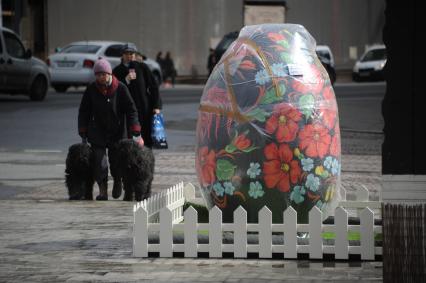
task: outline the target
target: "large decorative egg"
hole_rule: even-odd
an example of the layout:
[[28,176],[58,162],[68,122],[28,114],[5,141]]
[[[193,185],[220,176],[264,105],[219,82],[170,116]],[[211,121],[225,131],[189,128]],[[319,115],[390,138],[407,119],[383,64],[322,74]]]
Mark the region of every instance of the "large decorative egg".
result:
[[216,66],[205,86],[200,103],[197,126],[196,169],[202,191],[210,206],[218,206],[221,210],[225,222],[232,222],[234,210],[241,205],[247,212],[249,222],[257,222],[259,210],[265,205],[272,211],[274,223],[282,221],[283,211],[290,205],[298,212],[298,223],[307,223],[308,213],[314,205],[322,211],[325,218],[333,213],[339,199],[339,192],[341,160],[340,134],[337,105],[333,89],[327,73],[315,53],[315,40],[303,26],[292,24],[264,24],[244,27],[240,32],[238,39],[231,45]]

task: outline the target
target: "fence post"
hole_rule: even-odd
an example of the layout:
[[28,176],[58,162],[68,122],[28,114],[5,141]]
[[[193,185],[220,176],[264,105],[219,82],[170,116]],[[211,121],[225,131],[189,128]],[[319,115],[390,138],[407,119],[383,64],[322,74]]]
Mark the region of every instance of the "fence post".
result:
[[360,217],[360,222],[361,252],[361,260],[375,260],[374,239],[374,212],[367,207],[361,212]]
[[210,258],[215,257],[221,258],[222,256],[222,213],[220,209],[216,206],[210,210],[209,215],[209,256]]
[[197,245],[198,240],[197,221],[198,218],[197,211],[191,206],[185,210],[184,215],[184,240],[185,252],[184,250],[185,257],[197,257],[198,247],[198,243]]
[[297,212],[293,209],[294,208],[290,206],[284,211],[283,215],[284,223],[284,258],[297,258]]
[[134,207],[134,213],[133,236],[133,255],[136,257],[148,257],[148,214],[145,208],[140,206],[138,203]]
[[259,258],[272,258],[272,212],[267,208],[269,207],[264,206],[259,212],[259,227]]
[[341,207],[337,207],[335,211],[335,221],[334,225],[335,231],[335,259],[349,259],[349,253],[348,246],[349,248],[348,231],[348,214],[345,209]]
[[247,213],[245,209],[243,207],[239,206],[234,212],[233,219],[234,217],[234,257],[237,258],[246,258],[247,256]]
[[168,207],[164,207],[160,212],[160,257],[172,257],[173,253],[173,236],[172,213]]
[[309,247],[310,259],[320,259],[323,257],[323,253],[322,230],[322,214],[318,207],[314,206],[309,213]]

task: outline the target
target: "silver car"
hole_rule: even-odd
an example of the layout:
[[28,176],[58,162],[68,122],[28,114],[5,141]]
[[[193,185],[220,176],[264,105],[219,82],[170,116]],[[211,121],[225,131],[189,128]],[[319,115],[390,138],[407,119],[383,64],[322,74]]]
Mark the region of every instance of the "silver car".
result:
[[355,64],[353,68],[352,75],[353,80],[357,82],[362,81],[380,81],[384,80],[384,69],[387,59],[386,49],[385,45],[373,45],[367,49],[361,57]]
[[31,100],[40,101],[45,98],[49,84],[49,74],[47,65],[43,61],[32,56],[31,51],[25,49],[18,35],[11,30],[0,26],[0,93],[9,94],[25,94],[29,96]]
[[[134,45],[134,43],[113,41],[80,41],[78,42],[73,42],[61,49],[56,53],[49,56],[47,60],[51,77],[51,86],[58,92],[65,92],[71,86],[84,86],[94,80],[93,67],[96,60],[102,57],[108,60],[113,68],[120,64],[121,60],[121,51],[124,44]],[[155,61],[146,57],[143,63],[146,63],[152,72],[158,84],[162,83],[162,73],[159,64]]]

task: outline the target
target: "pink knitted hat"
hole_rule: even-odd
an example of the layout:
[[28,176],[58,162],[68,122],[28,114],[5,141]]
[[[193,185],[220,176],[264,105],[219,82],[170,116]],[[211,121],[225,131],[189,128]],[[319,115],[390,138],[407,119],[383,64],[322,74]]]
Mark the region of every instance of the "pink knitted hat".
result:
[[94,64],[94,68],[93,69],[95,74],[98,73],[105,73],[112,74],[112,69],[110,63],[105,59],[101,58]]

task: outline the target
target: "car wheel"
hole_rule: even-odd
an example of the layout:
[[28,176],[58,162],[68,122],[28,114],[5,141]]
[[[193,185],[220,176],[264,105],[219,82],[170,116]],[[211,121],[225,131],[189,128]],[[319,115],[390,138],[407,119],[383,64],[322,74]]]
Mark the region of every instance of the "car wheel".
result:
[[34,80],[31,86],[30,91],[30,99],[34,101],[41,101],[45,98],[47,91],[47,80],[44,76],[40,75],[38,75]]
[[53,87],[57,93],[62,93],[66,92],[69,87],[68,85],[57,85],[53,86]]
[[360,82],[361,80],[359,76],[357,74],[353,73],[352,76],[353,81],[356,82]]
[[153,72],[153,75],[156,82],[158,86],[160,86],[162,82],[161,80],[161,76],[158,72],[154,71],[156,72]]

